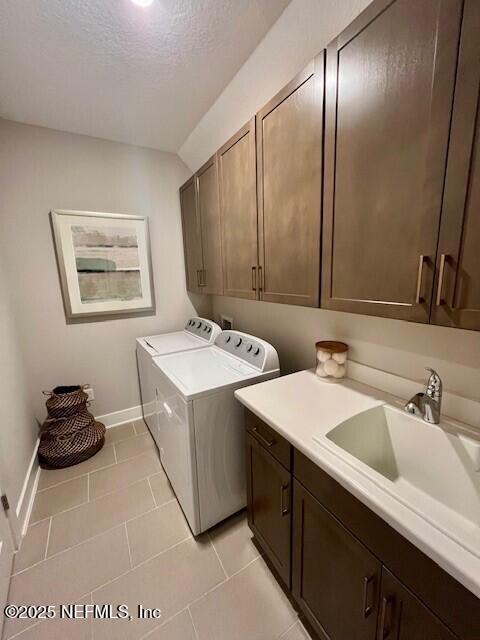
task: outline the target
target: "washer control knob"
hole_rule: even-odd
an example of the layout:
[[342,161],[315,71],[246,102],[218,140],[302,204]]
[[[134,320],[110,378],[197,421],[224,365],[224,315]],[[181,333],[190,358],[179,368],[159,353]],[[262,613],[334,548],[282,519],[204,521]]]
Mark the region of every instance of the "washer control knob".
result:
[[235,348],[236,347],[238,348],[242,343],[242,338],[238,338],[238,339],[235,344]]
[[226,338],[226,343],[229,343],[231,341],[231,337],[229,334]]
[[210,333],[211,333],[212,329],[210,326],[207,328],[207,332]]
[[202,327],[202,323],[200,322],[198,322],[197,325],[198,328],[201,328]]
[[247,348],[247,352],[251,352],[253,348],[253,345],[251,344],[249,344]]
[[260,348],[258,347],[256,347],[254,351],[254,356],[258,356],[260,352]]

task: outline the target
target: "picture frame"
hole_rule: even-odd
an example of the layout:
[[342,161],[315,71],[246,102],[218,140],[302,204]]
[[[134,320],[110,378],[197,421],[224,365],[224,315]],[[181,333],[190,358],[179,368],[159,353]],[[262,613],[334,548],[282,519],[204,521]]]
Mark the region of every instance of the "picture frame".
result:
[[148,221],[148,217],[112,213],[55,209],[50,212],[50,217],[55,247],[64,307],[67,320],[82,318],[135,314],[154,311],[155,304]]

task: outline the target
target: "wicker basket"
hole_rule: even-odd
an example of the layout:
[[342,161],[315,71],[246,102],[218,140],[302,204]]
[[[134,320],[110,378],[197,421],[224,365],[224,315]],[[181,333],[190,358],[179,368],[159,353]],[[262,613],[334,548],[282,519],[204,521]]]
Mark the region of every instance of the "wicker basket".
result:
[[88,410],[88,396],[81,385],[70,387],[57,387],[52,391],[43,393],[49,396],[46,404],[48,412],[48,416],[42,427],[40,443],[38,453],[40,465],[45,468],[63,468],[77,464],[89,458],[102,448],[105,440],[105,426],[95,420],[93,416]]
[[83,386],[60,386],[55,388],[51,391],[44,391],[43,394],[49,396],[46,405],[49,419],[58,418],[63,418],[74,415],[78,412],[80,407],[84,406],[86,408],[88,400],[88,396]]

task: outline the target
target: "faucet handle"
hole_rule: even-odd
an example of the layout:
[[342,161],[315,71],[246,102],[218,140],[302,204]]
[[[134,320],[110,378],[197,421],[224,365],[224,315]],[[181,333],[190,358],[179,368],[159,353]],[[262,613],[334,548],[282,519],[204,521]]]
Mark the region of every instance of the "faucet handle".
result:
[[440,377],[438,373],[432,368],[426,366],[426,370],[430,372],[430,376],[427,383],[426,395],[436,400],[440,399],[442,392],[442,382]]

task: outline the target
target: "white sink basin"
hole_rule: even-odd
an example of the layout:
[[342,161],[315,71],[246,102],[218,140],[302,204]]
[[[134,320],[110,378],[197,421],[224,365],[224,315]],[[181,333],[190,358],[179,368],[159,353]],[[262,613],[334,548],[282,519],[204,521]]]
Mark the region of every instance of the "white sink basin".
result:
[[431,425],[392,406],[384,405],[363,412],[343,422],[323,436],[314,436],[315,440],[327,448],[426,520],[480,558],[480,440],[475,432],[449,422],[438,425]]

